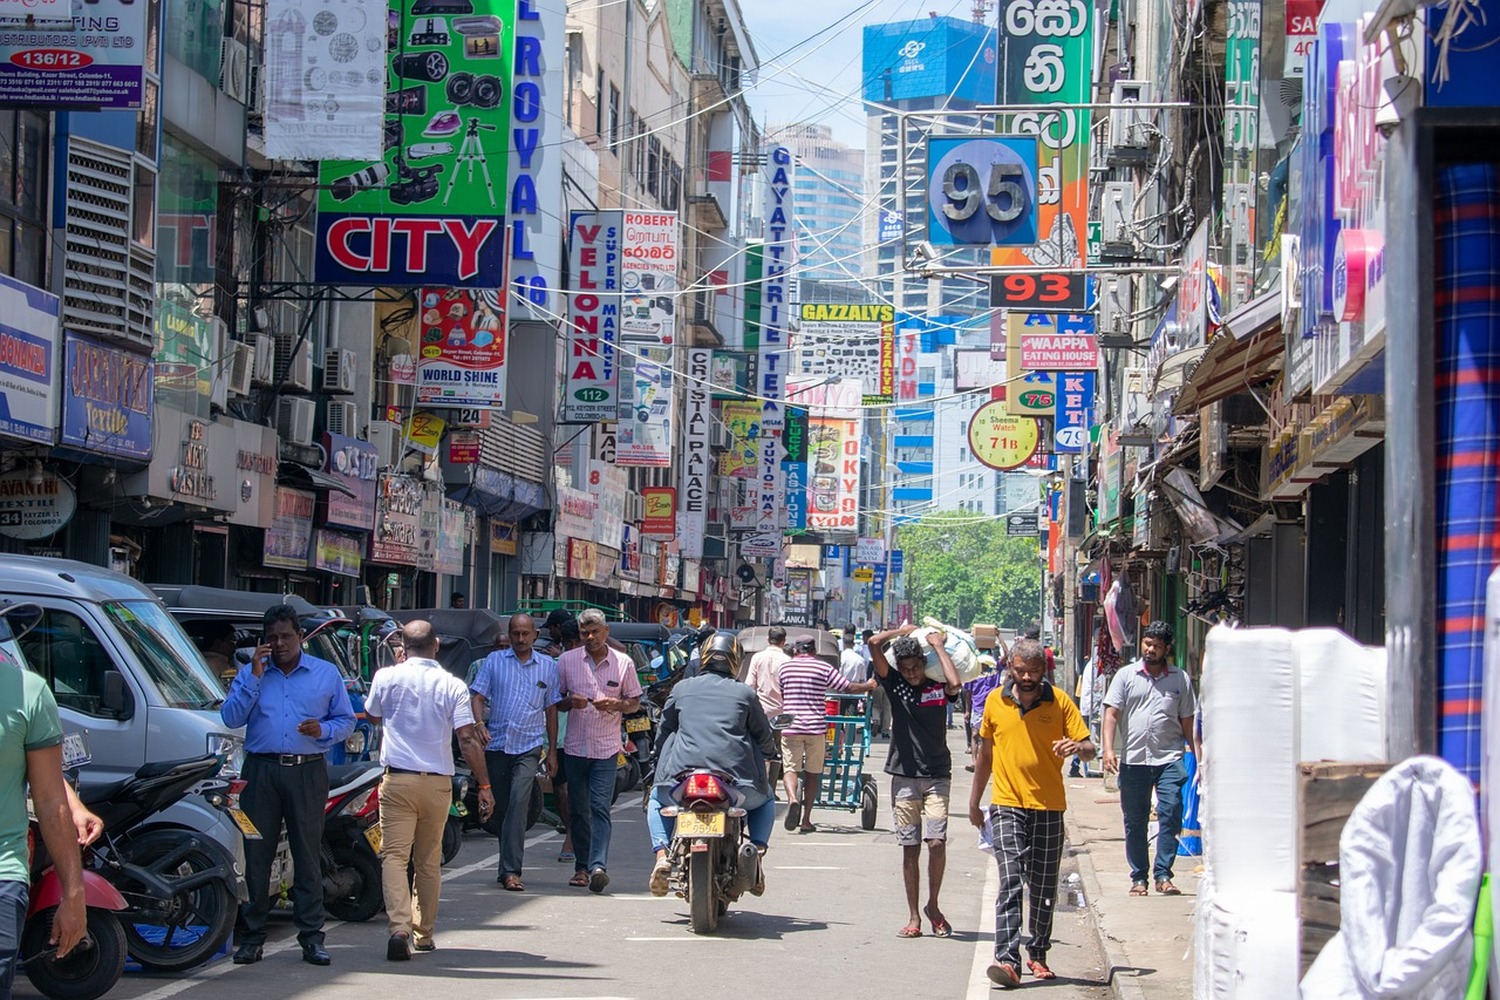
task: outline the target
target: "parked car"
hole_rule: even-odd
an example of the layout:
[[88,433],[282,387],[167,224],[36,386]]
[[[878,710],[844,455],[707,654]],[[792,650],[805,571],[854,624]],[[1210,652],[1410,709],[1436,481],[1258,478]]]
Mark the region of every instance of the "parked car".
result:
[[278,604],[286,603],[296,611],[305,634],[304,648],[307,653],[332,662],[342,674],[357,721],[355,729],[343,743],[329,750],[328,762],[334,765],[377,759],[380,733],[364,714],[364,699],[368,687],[351,660],[347,645],[337,630],[354,625],[348,618],[335,618],[299,596],[250,592],[199,586],[151,585],[151,589],[165,604],[171,614],[198,643],[205,642],[214,629],[227,623],[235,629],[236,660],[221,679],[226,687],[241,664],[249,662],[249,655],[260,642],[265,611]]

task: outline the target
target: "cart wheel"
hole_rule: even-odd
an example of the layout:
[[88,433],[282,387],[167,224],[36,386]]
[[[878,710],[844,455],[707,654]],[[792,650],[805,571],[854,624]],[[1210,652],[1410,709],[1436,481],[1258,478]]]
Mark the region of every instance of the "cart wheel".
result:
[[878,788],[876,780],[873,776],[862,776],[861,783],[862,788],[861,795],[862,810],[861,815],[861,825],[864,830],[873,830],[875,826],[878,806]]

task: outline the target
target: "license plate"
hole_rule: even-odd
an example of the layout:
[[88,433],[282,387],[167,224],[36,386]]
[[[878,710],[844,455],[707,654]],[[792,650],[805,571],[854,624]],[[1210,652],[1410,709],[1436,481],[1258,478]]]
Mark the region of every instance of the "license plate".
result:
[[627,765],[628,758],[626,756],[624,752],[618,752],[616,759],[617,767],[623,767]]
[[244,811],[238,808],[231,808],[227,810],[231,818],[246,839],[258,840],[262,838],[262,834]]
[[373,825],[366,829],[364,833],[365,838],[377,855],[380,853],[382,845],[382,833],[379,825]]
[[675,835],[679,837],[723,837],[725,829],[725,816],[723,812],[701,813],[683,811],[676,818]]
[[641,732],[649,730],[651,724],[649,718],[645,717],[629,718],[625,720],[625,729],[627,733],[632,733]]
[[86,741],[82,734],[75,732],[65,732],[62,743],[63,765],[66,770],[90,764],[92,758]]

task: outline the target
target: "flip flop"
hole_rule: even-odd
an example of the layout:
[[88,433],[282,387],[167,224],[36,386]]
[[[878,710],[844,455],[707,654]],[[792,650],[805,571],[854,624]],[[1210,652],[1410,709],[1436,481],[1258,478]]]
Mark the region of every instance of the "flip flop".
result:
[[568,885],[575,887],[585,887],[589,886],[589,875],[585,872],[576,872],[573,877],[569,880]]
[[1056,973],[1051,970],[1042,960],[1030,959],[1027,963],[1028,968],[1034,978],[1038,980],[1051,980],[1057,978]]
[[784,819],[784,828],[789,832],[793,831],[798,825],[801,815],[801,803],[794,801],[788,803],[787,810]]
[[932,925],[932,936],[939,938],[949,938],[952,934],[952,928],[950,923],[942,916],[934,917],[932,911],[929,907],[924,907],[923,912],[928,918]]
[[508,874],[502,880],[503,888],[507,891],[519,892],[524,890],[524,885],[520,878],[513,874]]
[[559,854],[556,860],[560,863],[571,862],[575,861],[576,857],[574,853],[569,851],[564,851]]
[[991,982],[1005,989],[1012,989],[1020,986],[1020,977],[1014,966],[1007,962],[1003,963],[997,962],[991,964],[987,970],[987,975]]
[[919,938],[924,936],[920,926],[907,925],[900,930],[897,934],[898,938],[909,939]]

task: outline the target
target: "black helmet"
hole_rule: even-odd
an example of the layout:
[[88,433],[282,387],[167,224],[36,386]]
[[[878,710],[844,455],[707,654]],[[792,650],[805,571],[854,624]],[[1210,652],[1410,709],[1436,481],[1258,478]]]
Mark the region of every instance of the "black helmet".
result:
[[704,644],[701,653],[702,669],[715,671],[730,677],[737,677],[740,663],[740,648],[736,637],[730,633],[717,633]]

